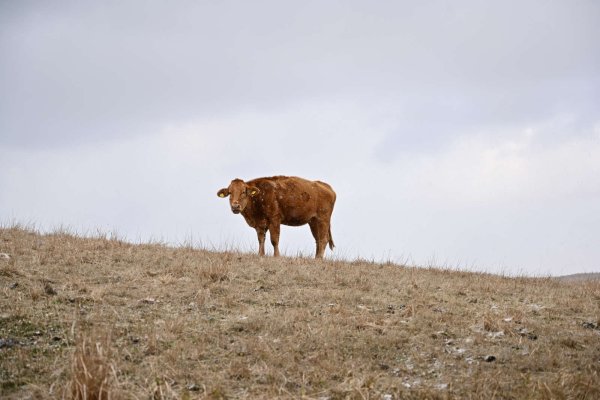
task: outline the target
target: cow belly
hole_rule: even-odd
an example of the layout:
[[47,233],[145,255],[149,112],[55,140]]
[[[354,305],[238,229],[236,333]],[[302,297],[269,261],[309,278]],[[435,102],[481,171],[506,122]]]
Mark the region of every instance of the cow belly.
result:
[[284,219],[283,219],[281,223],[285,225],[292,226],[299,226],[307,224],[309,220],[302,218],[289,217]]
[[285,225],[294,226],[298,226],[306,224],[315,216],[315,212],[310,209],[289,208],[283,212],[282,215],[281,223]]
[[279,207],[281,218],[281,223],[285,225],[294,226],[298,226],[306,224],[316,215],[316,203],[312,201],[305,202],[304,200],[291,199],[284,199],[284,201],[279,202]]

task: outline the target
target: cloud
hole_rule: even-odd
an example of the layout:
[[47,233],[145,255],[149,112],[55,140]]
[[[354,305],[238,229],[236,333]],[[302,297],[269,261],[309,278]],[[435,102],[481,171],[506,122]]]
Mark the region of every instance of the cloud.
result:
[[[7,95],[0,97],[0,217],[30,220],[46,227],[65,225],[81,230],[114,229],[132,239],[158,237],[178,243],[190,235],[213,244],[231,243],[255,248],[255,234],[213,194],[232,179],[279,174],[297,175],[329,181],[338,192],[333,231],[338,253],[350,257],[396,258],[426,265],[434,256],[440,263],[512,271],[583,271],[597,268],[598,251],[590,241],[598,235],[598,160],[600,85],[600,6],[593,2],[476,2],[382,3],[310,1],[294,4],[271,1],[146,3],[116,2],[22,2],[0,3],[0,86]],[[313,242],[307,229],[286,228],[281,241],[285,251],[312,253]]]
[[[598,48],[600,6],[590,2],[567,3],[517,2],[509,6],[466,2],[458,4],[434,3],[419,6],[409,2],[369,4],[358,2],[306,2],[294,5],[268,1],[252,5],[238,2],[202,3],[184,1],[176,4],[96,3],[53,2],[52,6],[26,2],[4,4],[0,46],[0,83],[8,94],[0,100],[0,126],[3,144],[44,147],[91,141],[113,140],[132,135],[143,135],[166,124],[198,118],[235,115],[248,110],[277,110],[315,99],[334,102],[341,97],[370,104],[396,104],[394,112],[413,131],[428,120],[459,128],[470,118],[472,123],[520,118],[556,111],[561,98],[573,106],[598,98],[600,59]],[[442,127],[428,122],[417,134],[428,135]],[[389,148],[398,144],[392,139]]]
[[169,125],[147,135],[100,143],[92,143],[55,149],[28,149],[0,148],[0,181],[3,187],[0,204],[5,213],[33,221],[47,228],[63,224],[78,229],[116,229],[131,238],[154,236],[158,232],[176,242],[184,239],[181,234],[195,232],[206,238],[214,232],[227,232],[222,222],[224,208],[215,195],[217,190],[236,177],[247,179],[263,175],[288,174],[317,178],[346,176],[346,164],[369,164],[373,137],[364,136],[369,121],[363,121],[352,105],[312,105],[272,114],[248,112],[226,119],[205,118]]
[[[49,227],[65,225],[84,232],[98,228],[119,233],[133,240],[163,239],[178,244],[191,238],[215,245],[234,244],[253,252],[256,234],[238,216],[234,216],[214,193],[236,176],[245,179],[282,173],[329,181],[339,195],[333,219],[333,234],[338,246],[334,255],[415,262],[418,266],[430,263],[511,273],[567,273],[570,269],[593,270],[599,254],[591,242],[598,233],[598,205],[600,165],[596,156],[600,151],[599,122],[591,133],[576,132],[568,119],[520,130],[458,137],[437,153],[408,152],[393,161],[379,162],[376,150],[384,138],[386,125],[379,120],[377,110],[370,114],[359,113],[356,104],[310,104],[276,113],[242,113],[227,119],[200,119],[165,127],[152,135],[58,150],[4,150],[1,155],[4,164],[0,178],[4,189],[0,198],[0,207],[10,214]],[[307,228],[284,228],[281,245],[287,254],[312,254],[314,244]],[[549,143],[543,139],[548,132],[565,129],[573,133],[569,140]]]
[[[569,124],[555,122],[522,130],[476,136],[470,135],[458,138],[444,151],[434,155],[417,153],[412,156],[405,154],[403,158],[389,165],[389,177],[397,187],[384,202],[395,204],[398,217],[382,216],[380,220],[395,221],[399,231],[396,249],[410,249],[410,254],[421,264],[435,255],[450,265],[462,264],[514,273],[526,270],[530,273],[567,272],[571,269],[596,270],[599,255],[592,242],[597,233],[598,213],[600,209],[595,200],[600,194],[600,163],[595,155],[600,153],[600,139],[595,128],[593,134],[570,131],[573,135],[558,142],[548,142],[544,136],[555,129],[570,128]],[[401,186],[406,192],[399,195]]]

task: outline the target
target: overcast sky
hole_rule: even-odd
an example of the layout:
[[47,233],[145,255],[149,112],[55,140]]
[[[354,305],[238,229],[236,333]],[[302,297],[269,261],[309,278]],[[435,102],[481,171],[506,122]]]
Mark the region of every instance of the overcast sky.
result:
[[[0,1],[0,223],[26,222],[46,231],[62,226],[83,234],[111,232],[132,241],[160,240],[176,244],[190,242],[218,248],[239,247],[246,251],[257,251],[255,232],[215,194],[233,179],[285,174],[327,181],[339,195],[332,220],[332,234],[337,246],[330,257],[374,259],[508,274],[553,275],[600,271],[600,2],[592,0],[483,2],[477,1]],[[287,255],[314,254],[313,239],[307,226],[282,229],[281,248]]]

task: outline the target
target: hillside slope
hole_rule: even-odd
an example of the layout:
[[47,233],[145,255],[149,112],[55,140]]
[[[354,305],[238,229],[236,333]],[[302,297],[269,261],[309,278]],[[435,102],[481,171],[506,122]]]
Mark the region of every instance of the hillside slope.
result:
[[0,229],[0,282],[0,398],[83,398],[83,392],[114,398],[359,398],[600,398],[600,282],[567,283],[551,279],[506,278],[489,275],[356,262],[315,261],[311,259],[261,258],[249,254],[221,253],[156,245],[133,245],[106,238],[85,239],[65,234],[42,235],[18,228]]

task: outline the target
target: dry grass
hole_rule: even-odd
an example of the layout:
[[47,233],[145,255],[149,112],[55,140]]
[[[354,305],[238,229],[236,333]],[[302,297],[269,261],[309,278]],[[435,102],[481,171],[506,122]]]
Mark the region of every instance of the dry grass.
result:
[[96,338],[88,336],[80,335],[77,339],[74,353],[71,362],[71,379],[67,392],[63,393],[63,397],[79,400],[106,400],[115,397],[111,391],[114,386],[113,379],[116,379],[116,371],[112,363],[110,351],[112,344],[110,339],[110,335]]
[[403,398],[600,399],[600,283],[596,281],[569,283],[548,279],[506,278],[489,275],[358,262],[318,261],[300,258],[262,259],[249,254],[221,253],[156,245],[132,245],[110,238],[83,239],[62,232],[44,236],[17,227],[0,229],[0,252],[11,256],[0,258],[0,397],[10,399],[35,398],[118,399],[232,398],[395,399]]

